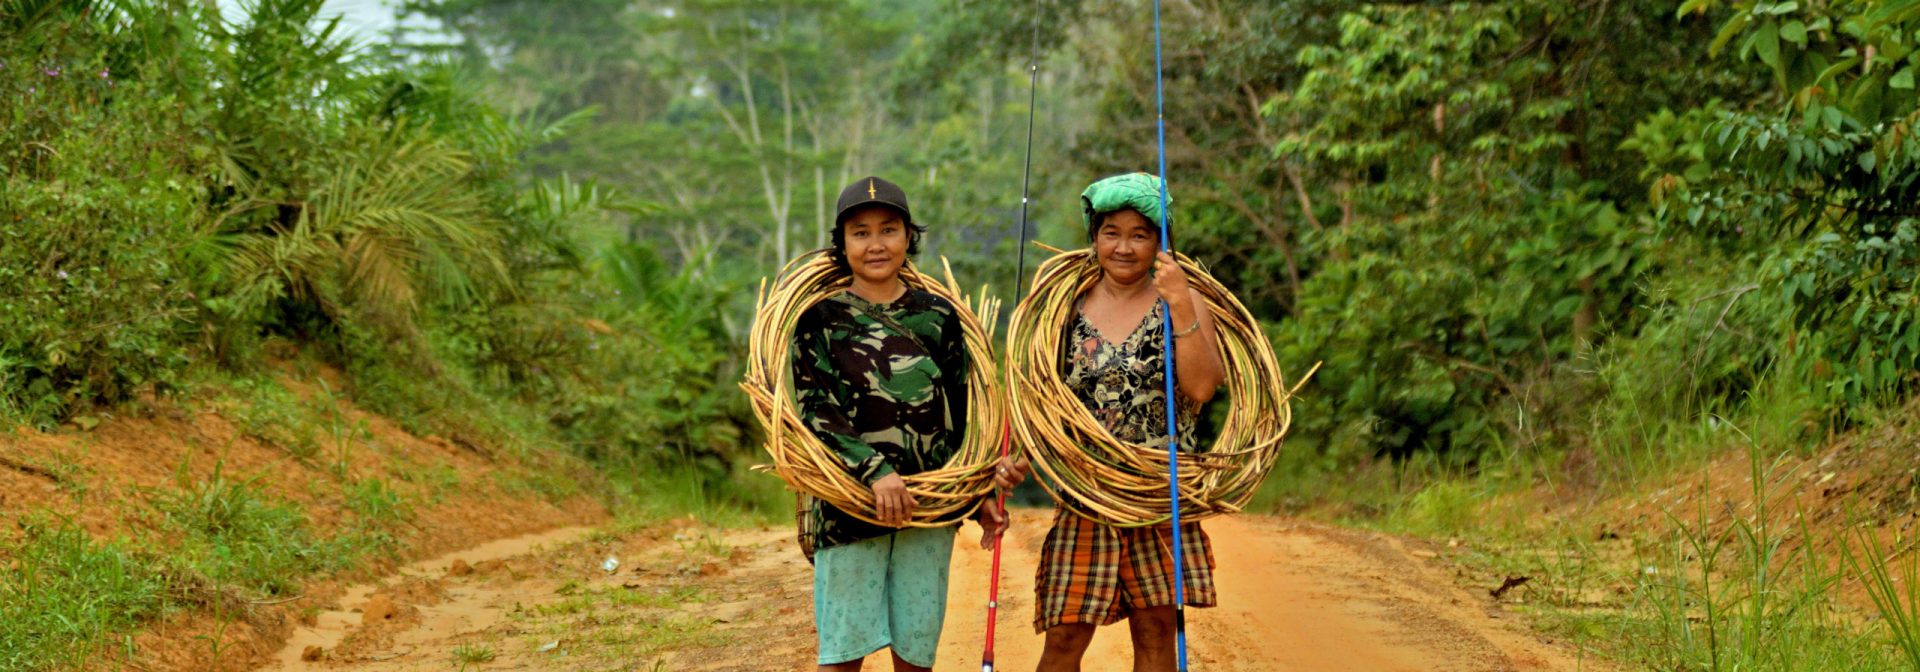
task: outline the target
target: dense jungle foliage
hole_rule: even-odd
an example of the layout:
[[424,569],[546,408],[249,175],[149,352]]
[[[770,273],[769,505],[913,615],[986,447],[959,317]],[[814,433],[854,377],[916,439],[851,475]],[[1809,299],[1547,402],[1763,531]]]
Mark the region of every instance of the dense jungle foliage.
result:
[[318,0],[250,2],[241,21],[223,20],[212,2],[9,2],[0,16],[0,83],[8,121],[0,128],[3,232],[0,307],[10,327],[0,339],[0,408],[17,421],[46,425],[103,411],[143,390],[169,394],[199,369],[244,371],[261,367],[278,342],[311,351],[350,373],[362,402],[458,440],[511,441],[516,434],[485,409],[515,407],[591,457],[704,459],[717,468],[742,445],[743,417],[723,374],[732,336],[716,311],[720,298],[683,282],[647,246],[591,246],[593,227],[613,216],[650,214],[658,208],[588,180],[530,174],[523,155],[558,138],[587,115],[512,115],[486,100],[462,67],[341,38]]
[[[824,244],[831,200],[848,179],[875,172],[902,182],[931,231],[921,263],[947,258],[962,283],[1014,298],[1029,63],[1040,66],[1033,158],[1034,237],[1057,247],[1079,245],[1077,190],[1100,176],[1154,163],[1151,7],[1137,0],[409,1],[403,11],[438,21],[453,39],[345,40],[317,0],[260,0],[229,21],[213,2],[185,0],[6,0],[0,17],[0,410],[14,422],[50,425],[98,413],[145,391],[168,394],[192,371],[254,369],[284,342],[338,364],[369,404],[435,431],[487,435],[491,420],[460,409],[516,407],[591,458],[626,461],[693,460],[717,471],[753,452],[751,418],[735,386],[755,289],[783,260]],[[1207,263],[1261,319],[1290,372],[1326,362],[1298,399],[1289,470],[1333,470],[1386,455],[1469,470],[1515,458],[1658,452],[1668,428],[1746,416],[1785,436],[1818,438],[1911,395],[1920,361],[1915,128],[1920,3],[1905,1],[1602,0],[1433,3],[1186,0],[1165,3],[1168,152],[1179,247]]]

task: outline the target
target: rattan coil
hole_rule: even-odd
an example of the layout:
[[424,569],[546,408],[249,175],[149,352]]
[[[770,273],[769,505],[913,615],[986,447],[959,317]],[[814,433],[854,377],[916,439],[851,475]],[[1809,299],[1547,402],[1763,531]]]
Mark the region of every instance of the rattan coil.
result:
[[[1172,517],[1168,491],[1168,454],[1163,444],[1148,446],[1118,440],[1089,413],[1063,381],[1060,361],[1078,300],[1099,281],[1102,272],[1089,249],[1060,253],[1040,265],[1030,295],[1012,311],[1008,339],[1009,398],[1017,441],[1034,465],[1041,483],[1060,504],[1072,512],[1113,526],[1134,527],[1163,523]],[[1199,452],[1183,445],[1180,455],[1181,516],[1184,523],[1241,510],[1274,464],[1291,421],[1290,390],[1259,324],[1237,299],[1189,257],[1175,255],[1214,318],[1229,408],[1213,446]]]
[[[877,524],[872,489],[849,474],[842,458],[810,431],[799,416],[790,379],[790,352],[797,320],[807,308],[851,286],[851,275],[835,266],[824,251],[815,251],[791,261],[770,288],[762,281],[750,337],[748,370],[742,385],[766,434],[766,452],[773,461],[769,468],[797,492],[823,500],[861,519]],[[993,488],[992,466],[999,453],[1000,433],[1006,419],[1006,402],[998,384],[990,327],[997,317],[998,302],[982,293],[976,298],[963,298],[947,267],[945,284],[934,282],[908,262],[899,273],[909,287],[926,290],[945,299],[957,307],[970,362],[967,380],[969,399],[966,429],[960,450],[941,468],[902,477],[917,502],[908,526],[925,527],[947,525],[970,514]]]

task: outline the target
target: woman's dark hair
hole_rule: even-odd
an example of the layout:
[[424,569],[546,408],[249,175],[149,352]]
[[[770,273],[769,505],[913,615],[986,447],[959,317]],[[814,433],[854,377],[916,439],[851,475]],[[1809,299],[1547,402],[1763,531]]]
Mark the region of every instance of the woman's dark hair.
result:
[[[851,274],[851,269],[845,251],[845,220],[836,223],[830,235],[829,257],[839,271]],[[905,223],[908,233],[908,244],[906,253],[910,260],[919,253],[919,244],[926,231],[926,227],[916,222],[906,221]]]

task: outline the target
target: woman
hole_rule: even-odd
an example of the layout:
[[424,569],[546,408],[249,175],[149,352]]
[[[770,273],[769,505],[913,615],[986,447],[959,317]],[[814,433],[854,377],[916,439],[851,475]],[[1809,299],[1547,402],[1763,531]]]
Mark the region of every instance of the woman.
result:
[[[898,275],[903,265],[917,250],[923,227],[913,222],[904,191],[887,180],[868,176],[848,186],[840,195],[830,255],[853,279],[848,290],[806,309],[797,322],[792,363],[794,388],[801,415],[808,427],[842,458],[849,472],[873,488],[879,525],[871,524],[816,499],[809,514],[815,549],[814,601],[820,671],[859,670],[864,656],[890,647],[895,670],[929,670],[933,665],[944,614],[948,567],[956,527],[904,528],[917,503],[901,477],[941,467],[961,446],[967,413],[967,353],[957,307],[934,294],[909,288]],[[982,548],[991,548],[1005,527],[1005,514],[990,503],[981,506]]]
[[[1080,299],[1061,363],[1064,379],[1084,407],[1119,440],[1165,448],[1167,431],[1162,323],[1171,319],[1174,339],[1176,404],[1181,447],[1192,449],[1194,419],[1225,378],[1223,364],[1215,345],[1215,326],[1202,296],[1190,287],[1185,273],[1159,244],[1161,209],[1158,179],[1142,172],[1105,178],[1089,186],[1082,195],[1088,234],[1101,271],[1099,279]],[[1036,574],[1036,630],[1046,635],[1039,671],[1077,670],[1096,627],[1127,620],[1134,647],[1134,671],[1175,669],[1175,621],[1171,525],[1118,529],[1058,508]],[[1181,525],[1184,596],[1188,606],[1209,607],[1216,603],[1209,541],[1197,522]]]

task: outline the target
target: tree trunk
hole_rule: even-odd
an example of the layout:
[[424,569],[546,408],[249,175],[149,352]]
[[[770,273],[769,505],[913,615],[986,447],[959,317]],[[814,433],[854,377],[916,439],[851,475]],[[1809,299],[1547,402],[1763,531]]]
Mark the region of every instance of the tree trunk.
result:
[[1580,308],[1572,316],[1572,333],[1574,342],[1577,348],[1590,346],[1592,329],[1598,320],[1598,308],[1595,293],[1595,280],[1591,274],[1578,280],[1576,286],[1583,298]]

